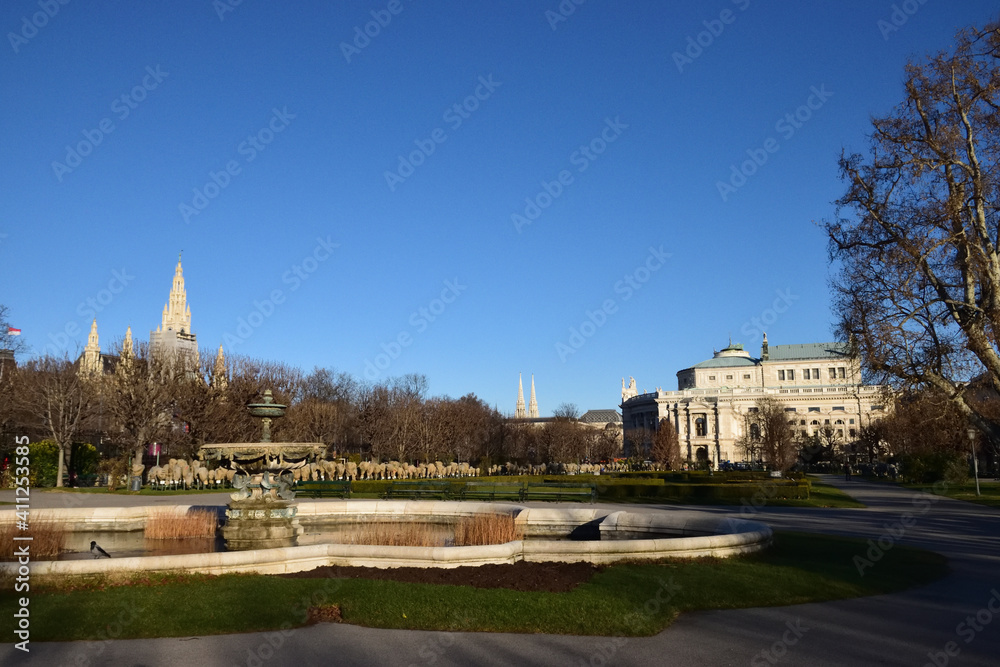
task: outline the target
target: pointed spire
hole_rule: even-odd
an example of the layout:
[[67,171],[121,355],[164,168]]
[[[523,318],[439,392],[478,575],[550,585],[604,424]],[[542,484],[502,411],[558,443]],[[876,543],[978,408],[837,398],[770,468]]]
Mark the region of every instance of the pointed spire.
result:
[[518,394],[515,413],[515,419],[522,419],[526,418],[527,414],[525,407],[523,388],[521,375],[519,372],[519,377]]
[[130,357],[134,355],[134,347],[131,329],[128,325],[122,347],[122,356],[128,356]]
[[535,419],[539,417],[538,407],[535,394],[535,386],[533,377],[532,373],[531,380],[531,385],[529,407],[529,418]]
[[96,318],[92,321],[92,326],[88,338],[88,342],[84,350],[84,354],[80,370],[83,375],[94,375],[99,374],[101,370],[100,357],[100,350]]
[[219,389],[226,389],[228,382],[224,353],[222,344],[220,344],[214,366],[211,383],[212,387]]

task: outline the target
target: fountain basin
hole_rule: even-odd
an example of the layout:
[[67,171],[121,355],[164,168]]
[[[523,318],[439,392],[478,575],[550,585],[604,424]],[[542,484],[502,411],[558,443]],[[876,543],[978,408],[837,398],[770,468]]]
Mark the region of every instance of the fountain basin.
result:
[[[235,572],[270,574],[298,572],[322,566],[406,567],[454,567],[512,563],[518,561],[611,563],[624,560],[652,560],[666,558],[723,557],[759,551],[771,544],[772,530],[764,523],[680,509],[641,513],[594,508],[536,508],[516,504],[476,502],[348,500],[299,503],[299,518],[303,526],[352,521],[451,521],[481,513],[512,513],[528,539],[495,545],[452,547],[399,547],[341,544],[320,544],[240,551],[91,560],[35,561],[30,568],[34,577],[146,572],[219,574]],[[57,521],[76,531],[92,530],[97,526],[136,530],[151,511],[162,511],[162,506],[131,508],[81,508],[49,510],[36,518]],[[601,541],[569,541],[562,539],[583,527],[600,532]],[[1,563],[0,572],[10,575],[16,574],[18,563]],[[0,511],[0,521],[15,521],[14,510]],[[186,512],[189,507],[179,506],[174,511]]]

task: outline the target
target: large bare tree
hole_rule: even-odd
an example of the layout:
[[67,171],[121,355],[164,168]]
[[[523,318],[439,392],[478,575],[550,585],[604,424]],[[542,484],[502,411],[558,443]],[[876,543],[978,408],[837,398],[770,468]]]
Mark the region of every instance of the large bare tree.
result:
[[797,454],[794,434],[783,406],[774,397],[764,396],[757,400],[754,408],[745,415],[745,430],[737,444],[741,447],[751,461],[761,460],[773,469],[784,471],[790,469],[796,460]]
[[147,445],[161,439],[171,422],[172,416],[171,375],[169,365],[150,353],[149,345],[143,342],[134,347],[117,342],[114,347],[119,352],[118,359],[114,372],[106,376],[101,383],[105,408],[111,413],[113,426],[112,438],[125,453],[130,453],[136,461],[141,461],[143,450]]
[[652,439],[650,455],[656,462],[667,465],[672,470],[679,470],[681,462],[681,458],[678,431],[668,418],[662,418]]
[[25,414],[29,414],[41,421],[47,434],[58,447],[58,465],[56,479],[56,487],[63,487],[63,476],[68,466],[74,439],[83,429],[85,422],[90,415],[95,393],[92,385],[81,377],[75,365],[66,358],[61,359],[47,356],[31,360],[17,371],[17,397]]
[[980,376],[996,392],[1000,392],[1000,355],[997,337],[1000,332],[1000,238],[998,190],[1000,178],[1000,24],[993,22],[980,29],[969,28],[958,33],[955,48],[909,64],[905,71],[905,100],[888,114],[872,119],[873,129],[867,154],[842,154],[839,167],[848,190],[840,200],[837,219],[825,225],[837,271],[833,284],[841,339],[852,342],[871,379],[901,387],[931,388],[947,398],[995,443],[1000,441],[1000,423],[969,399],[969,381]]

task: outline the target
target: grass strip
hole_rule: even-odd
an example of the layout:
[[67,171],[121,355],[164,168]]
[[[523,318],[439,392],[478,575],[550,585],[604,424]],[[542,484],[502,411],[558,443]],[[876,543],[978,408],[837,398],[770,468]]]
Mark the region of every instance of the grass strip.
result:
[[1000,482],[994,481],[985,481],[981,479],[980,484],[981,495],[977,496],[975,481],[932,485],[926,484],[902,484],[906,488],[928,492],[954,499],[970,502],[994,508],[1000,508]]
[[[658,633],[683,611],[786,605],[886,593],[935,580],[947,572],[946,558],[924,550],[896,546],[861,577],[852,560],[868,548],[863,540],[779,531],[772,547],[764,553],[726,559],[711,558],[611,565],[569,593],[548,593],[354,579],[289,579],[263,575],[192,575],[106,579],[41,587],[33,581],[30,597],[32,639],[40,641],[209,635],[294,628],[307,623],[309,607],[338,604],[345,622],[380,628],[626,636],[646,636]],[[0,614],[10,618],[16,609],[16,597],[6,585],[0,599]]]

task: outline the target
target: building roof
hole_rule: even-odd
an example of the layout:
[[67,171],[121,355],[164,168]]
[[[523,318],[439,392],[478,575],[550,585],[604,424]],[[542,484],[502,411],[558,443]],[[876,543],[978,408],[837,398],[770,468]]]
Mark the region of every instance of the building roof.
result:
[[[822,343],[775,345],[769,347],[768,361],[790,361],[830,359],[842,360],[848,356],[848,345],[841,343],[830,342]],[[700,369],[747,367],[759,365],[762,360],[746,356],[732,355],[729,351],[742,350],[742,346],[735,346],[731,345],[718,353],[713,358],[703,361],[683,370]]]
[[843,343],[830,342],[824,343],[777,345],[769,346],[769,361],[785,361],[819,359],[842,359],[849,356],[848,346]]
[[727,356],[725,357],[716,357],[696,364],[689,368],[728,368],[737,367],[754,366],[758,364],[759,360],[747,357],[735,356]]
[[613,409],[598,409],[594,410],[589,410],[580,417],[579,421],[587,423],[610,423],[608,422],[618,423],[622,423],[622,418],[618,411]]

